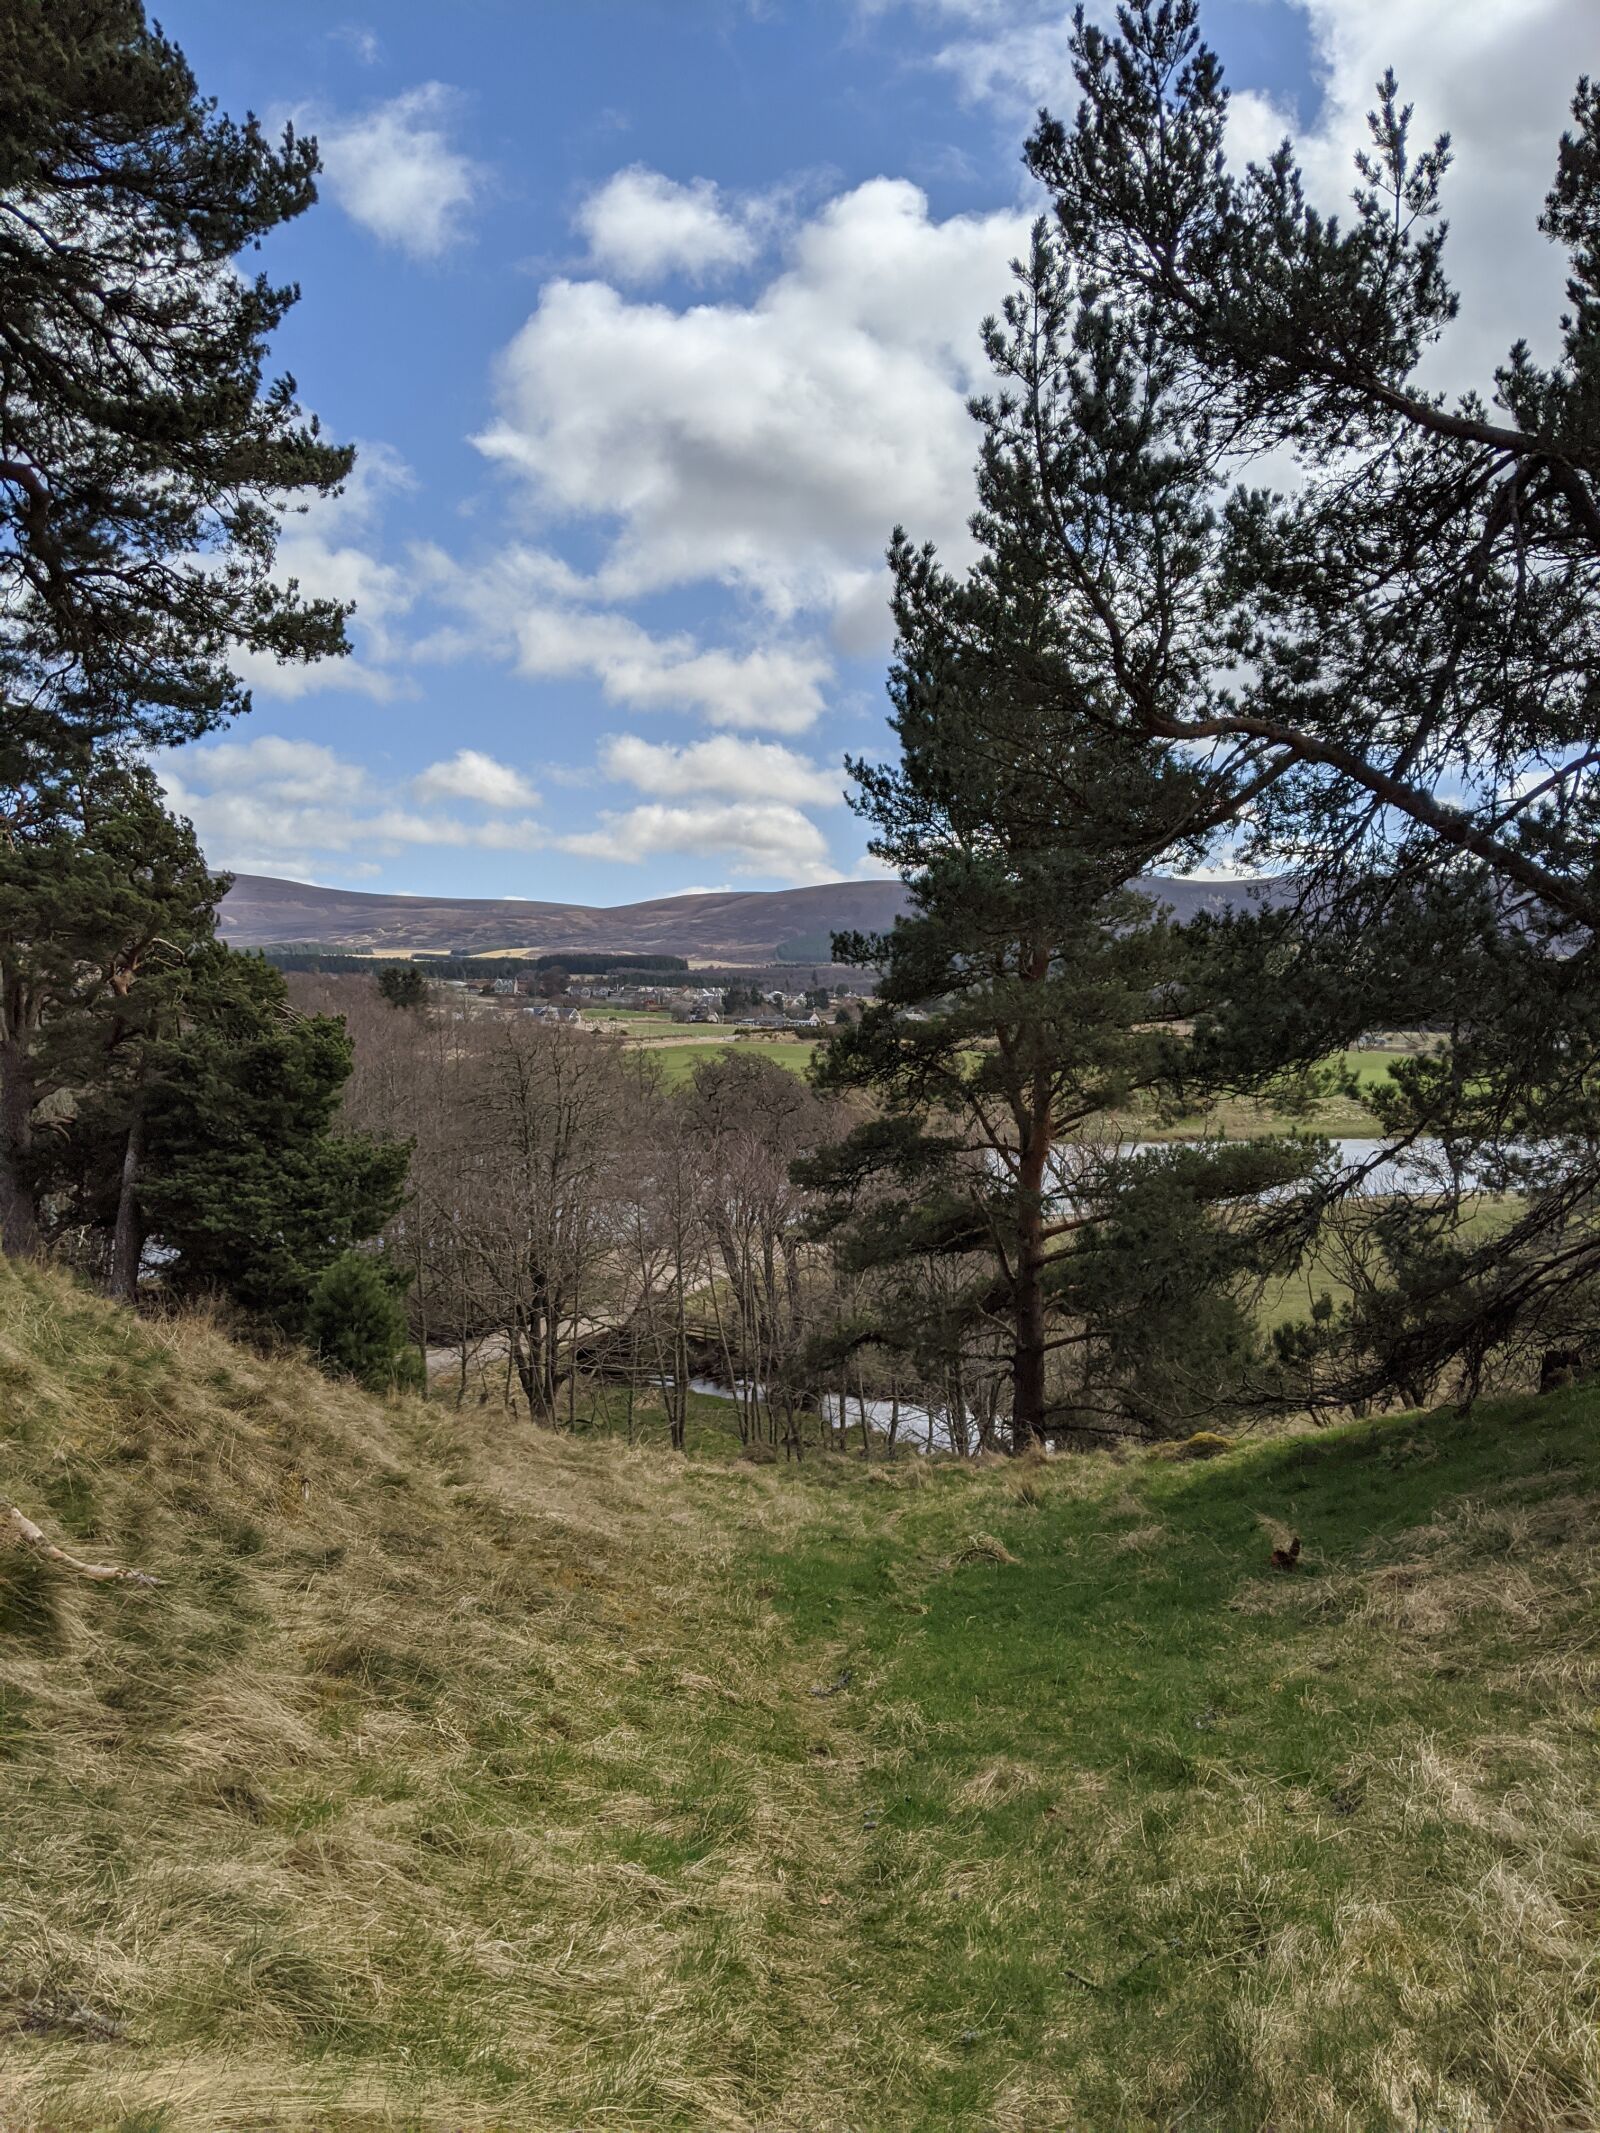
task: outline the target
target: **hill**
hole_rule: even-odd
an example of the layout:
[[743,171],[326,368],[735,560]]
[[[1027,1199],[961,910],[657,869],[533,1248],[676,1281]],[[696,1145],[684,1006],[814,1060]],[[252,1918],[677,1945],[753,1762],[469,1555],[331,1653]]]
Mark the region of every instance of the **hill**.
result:
[[[0,1927],[0,2121],[13,2133],[351,2133],[359,2129],[963,2129],[1489,2129],[1529,2133],[1596,2121],[1594,1608],[1600,1400],[1587,1392],[1250,1443],[1205,1462],[1099,1456],[992,1467],[818,1459],[795,1471],[534,1432],[493,1413],[371,1400],[286,1357],[260,1358],[200,1319],[146,1325],[51,1275],[0,1264],[6,1491],[62,1544],[156,1573],[155,1589],[90,1584],[24,1550],[0,1547],[0,1725],[7,1873]],[[1291,1525],[1306,1545],[1296,1577],[1267,1568],[1270,1538]]]
[[879,930],[891,925],[905,898],[898,882],[849,882],[772,892],[725,892],[668,898],[610,908],[514,899],[427,898],[340,891],[258,876],[240,875],[221,906],[221,936],[240,948],[309,940],[330,947],[399,950],[601,951],[682,955],[701,963],[765,965],[787,941],[824,937],[835,929]]
[[[906,891],[894,881],[850,881],[779,891],[715,892],[606,908],[515,899],[425,898],[339,890],[242,873],[222,903],[221,937],[242,949],[302,941],[346,949],[654,953],[686,956],[698,963],[728,966],[766,966],[790,943],[808,943],[807,953],[821,953],[828,935],[839,930],[886,931],[906,903]],[[1224,884],[1152,880],[1148,886],[1184,918],[1202,908],[1223,908],[1238,891]]]

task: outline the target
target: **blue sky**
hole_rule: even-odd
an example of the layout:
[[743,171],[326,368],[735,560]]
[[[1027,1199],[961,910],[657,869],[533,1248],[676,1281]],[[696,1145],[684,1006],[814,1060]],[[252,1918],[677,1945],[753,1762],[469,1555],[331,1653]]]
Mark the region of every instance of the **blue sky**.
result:
[[[1062,9],[1032,0],[453,0],[386,0],[343,14],[324,0],[169,0],[161,19],[221,104],[316,131],[328,164],[320,206],[271,242],[265,264],[304,292],[276,351],[332,434],[362,448],[347,496],[287,526],[282,558],[308,588],[357,599],[353,659],[307,672],[250,671],[256,709],[227,734],[166,759],[163,773],[215,864],[358,887],[615,903],[713,886],[775,887],[862,872],[864,833],[840,802],[842,754],[885,746],[883,545],[895,521],[961,555],[975,437],[962,401],[979,379],[977,321],[1005,294],[1007,261],[1038,204],[1018,151],[1037,101],[1069,102]],[[1495,351],[1513,282],[1548,275],[1528,230],[1570,86],[1593,36],[1580,0],[1215,0],[1205,19],[1237,93],[1240,137],[1265,147],[1288,125],[1336,193],[1375,74],[1392,56],[1430,123],[1451,123],[1463,148],[1465,328]]]

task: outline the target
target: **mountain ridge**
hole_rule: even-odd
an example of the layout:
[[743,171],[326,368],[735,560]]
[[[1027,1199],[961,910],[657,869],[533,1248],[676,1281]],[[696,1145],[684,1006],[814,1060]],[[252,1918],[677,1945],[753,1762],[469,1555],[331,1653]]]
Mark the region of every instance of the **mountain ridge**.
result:
[[[885,931],[910,902],[904,884],[891,880],[844,881],[783,890],[717,891],[653,899],[610,907],[513,898],[428,897],[326,888],[283,878],[237,874],[219,912],[219,933],[232,947],[255,948],[304,942],[345,950],[666,953],[706,963],[761,965],[789,944],[844,930]],[[1180,881],[1153,876],[1143,885],[1184,919],[1237,902],[1248,884]]]

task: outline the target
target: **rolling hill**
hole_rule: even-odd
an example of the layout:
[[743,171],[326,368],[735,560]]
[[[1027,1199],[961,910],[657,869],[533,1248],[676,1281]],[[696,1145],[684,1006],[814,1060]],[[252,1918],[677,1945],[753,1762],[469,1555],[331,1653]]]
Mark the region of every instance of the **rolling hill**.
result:
[[[848,881],[777,891],[732,891],[680,896],[606,908],[519,899],[429,898],[342,890],[242,873],[223,902],[219,926],[224,940],[241,949],[303,941],[346,950],[667,953],[714,965],[767,965],[787,943],[820,941],[837,929],[886,930],[906,904],[906,892],[897,881]],[[1153,876],[1147,886],[1184,919],[1205,908],[1223,908],[1240,894],[1238,884],[1173,881]]]

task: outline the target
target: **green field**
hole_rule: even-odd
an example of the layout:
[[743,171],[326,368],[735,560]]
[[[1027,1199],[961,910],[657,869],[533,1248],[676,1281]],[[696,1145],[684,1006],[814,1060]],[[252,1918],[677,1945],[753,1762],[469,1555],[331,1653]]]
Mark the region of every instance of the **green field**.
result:
[[[155,1572],[154,1591],[89,1584],[20,1550],[0,1554],[0,1731],[8,1875],[0,1928],[0,2121],[22,2133],[376,2133],[376,2128],[725,2133],[1177,2133],[1546,2133],[1597,2119],[1596,1556],[1600,1399],[1591,1391],[1245,1443],[1209,1461],[1099,1455],[986,1465],[812,1456],[796,1469],[548,1434],[496,1413],[372,1400],[291,1359],[236,1348],[202,1318],[148,1326],[53,1277],[0,1264],[8,1491],[65,1546]],[[1302,1570],[1274,1573],[1269,1548],[1303,1535]]]
[[673,1020],[671,1016],[635,1011],[598,1007],[584,1010],[584,1019],[593,1028],[636,1040],[683,1035],[686,1025]]
[[[1148,1139],[1179,1139],[1207,1133],[1237,1138],[1266,1133],[1300,1132],[1352,1138],[1369,1136],[1377,1131],[1376,1119],[1363,1103],[1339,1096],[1311,1108],[1305,1115],[1287,1115],[1248,1098],[1225,1098],[1207,1111],[1163,1122],[1142,1119],[1134,1113],[1118,1123]],[[1354,1050],[1339,1056],[1362,1092],[1384,1083],[1395,1060],[1405,1055],[1396,1051]]]
[[668,1086],[675,1086],[688,1080],[697,1065],[707,1059],[724,1057],[731,1052],[754,1054],[769,1059],[797,1074],[804,1074],[817,1048],[815,1044],[786,1038],[775,1042],[756,1040],[726,1040],[664,1046],[652,1050]]

